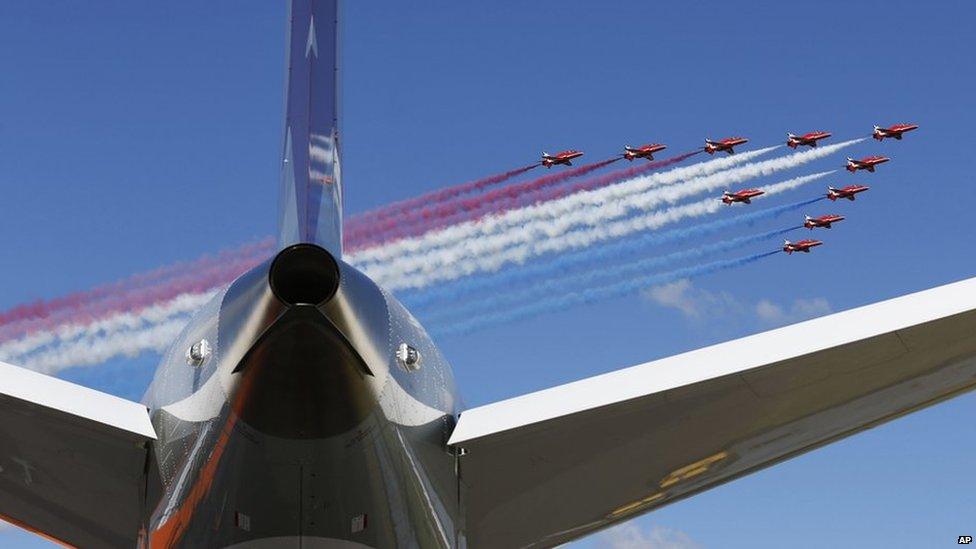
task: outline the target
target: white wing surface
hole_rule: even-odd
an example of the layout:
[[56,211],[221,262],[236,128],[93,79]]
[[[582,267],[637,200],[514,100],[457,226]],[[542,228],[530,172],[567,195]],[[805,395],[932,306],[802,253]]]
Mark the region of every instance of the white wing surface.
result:
[[0,518],[65,544],[81,547],[132,547],[136,545],[145,502],[149,445],[156,437],[144,406],[58,379],[0,362]]
[[449,441],[463,453],[459,460],[469,543],[472,547],[552,546],[707,489],[975,388],[976,382],[976,278],[858,308],[465,411]]

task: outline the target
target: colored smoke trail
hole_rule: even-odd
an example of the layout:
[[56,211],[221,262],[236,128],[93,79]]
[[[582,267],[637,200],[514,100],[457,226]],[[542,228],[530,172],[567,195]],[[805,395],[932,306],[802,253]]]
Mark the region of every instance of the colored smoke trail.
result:
[[625,199],[658,186],[675,184],[692,178],[704,176],[723,171],[778,149],[779,145],[763,149],[745,152],[738,155],[711,159],[695,164],[645,176],[564,197],[560,199],[508,211],[496,216],[489,216],[477,221],[468,221],[414,238],[408,238],[358,251],[350,255],[351,260],[360,265],[389,261],[443,247],[447,247],[485,235],[499,232],[509,228],[520,227],[539,218],[551,218],[553,212],[571,212],[584,207]]
[[0,330],[22,330],[26,332],[31,322],[66,314],[63,312],[83,310],[104,299],[126,292],[137,291],[161,283],[177,274],[192,270],[205,269],[215,264],[223,263],[236,257],[267,253],[273,246],[274,242],[270,238],[258,242],[246,244],[234,249],[221,251],[216,254],[208,254],[192,261],[181,261],[143,273],[139,273],[111,283],[102,285],[86,291],[76,292],[48,300],[40,300],[16,306],[6,311],[0,312]]
[[[365,270],[375,281],[391,290],[426,287],[433,283],[452,280],[480,272],[493,272],[508,264],[522,264],[535,257],[587,247],[595,243],[613,240],[641,231],[653,230],[686,219],[710,215],[728,207],[716,198],[707,198],[700,201],[646,213],[642,215],[603,223],[596,223],[589,227],[560,234],[550,238],[524,238],[519,229],[509,231],[511,241],[516,244],[491,253],[482,253],[484,246],[480,240],[473,241],[466,247],[459,247],[436,254],[428,254],[426,258],[431,263],[424,263],[410,272],[402,264],[414,259],[407,258],[393,265],[368,265]],[[824,177],[834,171],[829,171],[798,177],[765,187],[765,197],[788,191]]]
[[559,199],[578,192],[595,190],[646,174],[681,162],[704,152],[700,149],[662,160],[654,161],[618,170],[591,178],[585,181],[567,186],[556,187],[533,193],[527,197],[523,197],[517,207],[529,206],[533,204]]
[[[29,354],[31,349],[41,349],[30,360],[56,348],[65,348],[71,345],[91,345],[123,333],[133,332],[140,341],[154,341],[141,336],[147,324],[152,327],[172,322],[174,317],[155,311],[152,321],[148,316],[138,316],[151,307],[161,307],[167,300],[204,293],[229,282],[238,275],[267,257],[273,249],[270,243],[261,254],[255,253],[254,263],[247,264],[248,259],[213,260],[203,269],[187,269],[185,265],[174,265],[89,291],[8,311],[4,317],[8,321],[0,326],[0,341],[29,334],[27,338],[16,341],[18,348],[9,347],[7,352]],[[139,289],[161,280],[164,291],[154,291],[146,298]],[[625,195],[640,192],[630,188],[622,190],[622,184],[607,188]],[[190,280],[193,276],[190,272],[203,273],[202,280]],[[581,231],[570,231],[574,237],[589,238]],[[646,188],[658,184],[666,184],[663,179],[654,179]],[[547,192],[567,192],[567,188],[546,189]],[[174,306],[174,315],[179,316],[184,309]],[[136,316],[125,316],[121,311],[133,311]],[[525,262],[513,255],[514,260],[502,260],[512,262]],[[128,345],[125,352],[132,352],[133,345]],[[539,248],[544,253],[549,253],[544,246]],[[43,361],[29,363],[44,365]],[[699,164],[697,169],[710,163]],[[394,280],[391,285],[400,286]]]
[[347,232],[354,233],[377,222],[385,217],[409,212],[415,209],[426,207],[433,203],[443,201],[482,190],[505,181],[540,166],[539,162],[534,164],[462,184],[426,193],[412,198],[399,201],[352,216],[347,219],[344,227]]
[[107,297],[82,309],[72,309],[60,314],[31,322],[26,331],[3,327],[0,349],[0,357],[9,358],[27,353],[43,346],[71,340],[102,336],[145,323],[157,322],[161,314],[159,309],[175,303],[181,312],[192,312],[204,303],[186,297],[206,294],[230,282],[235,278],[263,261],[263,256],[241,257],[185,272],[158,286],[131,291]]
[[490,215],[499,215],[511,210],[561,198],[578,192],[600,188],[643,174],[674,165],[703,151],[696,151],[657,161],[650,162],[597,176],[582,182],[570,185],[559,185],[512,195],[493,203],[487,203],[468,211],[462,211],[423,225],[405,229],[395,237],[381,236],[373,240],[363,242],[363,244],[376,245],[398,238],[411,237],[467,221],[476,221]]
[[38,332],[29,336],[0,344],[0,359],[23,365],[29,355],[49,348],[61,346],[80,340],[94,340],[117,332],[136,329],[168,321],[175,317],[189,315],[200,309],[215,295],[214,291],[197,294],[182,294],[170,300],[155,304],[137,312],[122,311],[86,325],[64,325],[52,331]]
[[685,278],[692,278],[746,265],[781,252],[776,250],[733,259],[722,260],[663,273],[643,275],[601,287],[590,288],[539,301],[520,307],[483,315],[463,321],[446,324],[435,324],[429,327],[429,331],[437,336],[463,335],[477,330],[550,312],[560,311],[575,306],[623,296],[648,287],[662,284]]
[[237,248],[203,256],[193,261],[183,261],[151,271],[131,276],[119,281],[84,292],[77,292],[60,298],[32,303],[28,306],[18,306],[6,312],[6,322],[0,322],[0,342],[35,332],[54,329],[65,325],[85,323],[125,309],[126,305],[132,297],[151,292],[175,279],[187,276],[192,273],[209,272],[215,269],[246,265],[261,261],[273,251],[274,243],[273,239],[265,239],[258,242],[246,244]]
[[[19,365],[47,374],[54,374],[66,368],[96,364],[120,356],[134,357],[146,351],[162,352],[174,341],[189,320],[189,315],[178,315],[157,322],[107,333],[89,335],[70,341],[59,342],[55,345],[25,355]],[[653,275],[646,275],[600,288],[590,289],[583,293],[573,293],[541,301],[530,305],[484,315],[477,318],[444,326],[435,323],[434,330],[440,335],[456,335],[500,323],[628,293],[642,287],[668,282],[681,278],[688,278],[747,264],[778,252],[779,250],[743,258],[720,261]]]
[[174,341],[188,321],[190,316],[184,316],[171,319],[134,330],[124,330],[101,336],[76,340],[28,356],[19,366],[50,375],[55,374],[67,368],[97,364],[118,356],[136,357],[143,352],[150,351],[161,353]]
[[[666,202],[672,203],[697,193],[719,189],[740,181],[772,174],[797,167],[832,154],[863,139],[795,153],[782,157],[753,163],[684,181],[680,184],[661,189],[648,189],[641,193],[631,194],[627,200],[606,200],[602,192],[579,193],[563,200],[540,204],[530,222],[524,219],[514,226],[505,223],[483,224],[476,237],[455,238],[453,245],[433,246],[408,254],[400,254],[395,269],[399,272],[422,272],[440,268],[444,263],[462,261],[468,258],[495,253],[504,249],[543,238],[554,238],[578,226],[596,226],[638,211],[650,211]],[[375,267],[370,274],[384,273],[384,267]],[[393,269],[393,265],[386,265],[387,272]]]
[[824,196],[746,213],[731,217],[662,232],[647,232],[611,242],[594,248],[586,248],[557,256],[519,268],[507,269],[484,275],[461,278],[447,284],[439,284],[421,291],[413,291],[401,294],[401,299],[414,310],[421,311],[438,302],[453,302],[466,295],[486,291],[494,293],[534,279],[559,276],[579,266],[597,262],[613,261],[643,252],[652,247],[684,241],[692,238],[713,235],[740,225],[752,225],[757,222],[775,218],[823,200]]
[[518,304],[572,293],[581,288],[604,285],[615,280],[640,276],[650,271],[671,267],[678,263],[700,259],[708,255],[724,252],[783,235],[804,227],[794,226],[753,235],[749,235],[716,242],[660,256],[648,257],[611,266],[601,261],[593,261],[582,267],[586,270],[538,279],[537,283],[521,288],[513,288],[471,301],[461,303],[457,306],[440,310],[440,314],[424,315],[424,320],[434,324],[450,320],[458,321],[484,314],[491,314],[493,310],[503,310]]
[[388,217],[349,233],[350,249],[354,250],[382,240],[392,240],[423,233],[443,225],[442,219],[453,215],[462,214],[467,215],[480,209],[489,209],[512,197],[516,197],[523,193],[556,185],[575,177],[585,175],[621,159],[621,156],[580,166],[540,177],[534,180],[523,183],[495,189],[474,197],[457,199]]

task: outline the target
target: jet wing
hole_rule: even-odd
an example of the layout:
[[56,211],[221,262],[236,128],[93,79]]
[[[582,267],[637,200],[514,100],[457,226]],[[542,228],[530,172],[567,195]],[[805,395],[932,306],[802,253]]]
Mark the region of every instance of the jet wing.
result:
[[136,547],[141,517],[145,507],[146,476],[149,443],[156,438],[145,406],[35,372],[0,362],[0,518],[67,545],[82,547]]
[[734,479],[969,390],[976,386],[976,278],[959,282],[640,365],[463,412],[449,442],[459,452],[462,498],[470,547],[551,547]]

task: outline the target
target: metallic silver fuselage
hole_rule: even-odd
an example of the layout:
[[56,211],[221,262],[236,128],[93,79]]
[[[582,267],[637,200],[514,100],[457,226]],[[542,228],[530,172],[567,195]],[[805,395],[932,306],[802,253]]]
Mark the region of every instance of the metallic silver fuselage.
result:
[[[340,281],[336,295],[322,305],[286,305],[270,290],[269,260],[236,280],[196,316],[165,356],[146,397],[159,438],[149,490],[150,514],[146,519],[145,545],[159,546],[463,547],[455,457],[445,445],[457,417],[458,399],[451,370],[418,322],[394,299],[357,270],[339,261]],[[412,371],[398,364],[395,349],[404,342],[420,351],[420,368]],[[211,355],[201,367],[187,363],[187,348],[204,338],[213,346]]]

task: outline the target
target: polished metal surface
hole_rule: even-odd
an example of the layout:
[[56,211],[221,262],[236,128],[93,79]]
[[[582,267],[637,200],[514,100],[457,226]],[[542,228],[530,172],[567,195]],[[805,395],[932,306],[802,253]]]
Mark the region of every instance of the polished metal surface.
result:
[[298,243],[316,243],[339,257],[342,250],[342,197],[338,111],[339,107],[339,67],[338,0],[293,0],[290,4],[288,40],[288,65],[286,97],[286,110],[281,169],[281,193],[279,201],[279,243],[283,246]]
[[[445,448],[457,412],[453,381],[449,368],[417,321],[394,299],[349,265],[338,260],[338,286],[327,300],[317,305],[287,303],[278,297],[289,291],[272,291],[272,267],[288,250],[237,279],[204,313],[217,316],[196,319],[168,353],[152,386],[153,424],[161,435],[157,448],[160,496],[149,524],[151,546],[229,545],[264,539],[328,539],[379,547],[454,547],[461,524],[457,522],[458,510],[454,455]],[[200,339],[212,340],[211,358],[201,367],[188,366],[180,350]],[[410,372],[398,366],[397,348],[402,341],[415,342],[415,353],[424,357],[424,369]],[[366,527],[353,528],[351,520],[366,516]],[[248,516],[247,530],[239,526],[238,512]]]

